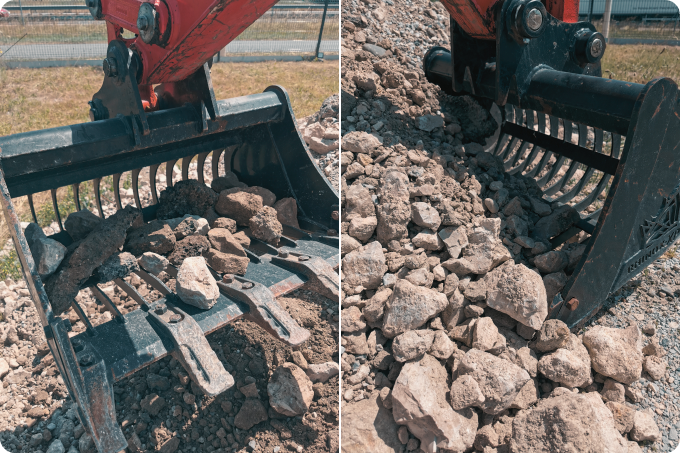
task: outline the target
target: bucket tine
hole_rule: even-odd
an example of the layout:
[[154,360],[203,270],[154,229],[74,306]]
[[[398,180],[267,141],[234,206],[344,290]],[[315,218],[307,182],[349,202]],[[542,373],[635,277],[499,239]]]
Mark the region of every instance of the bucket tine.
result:
[[86,328],[86,332],[87,332],[89,336],[95,336],[96,334],[94,328],[89,319],[80,305],[74,300],[73,300],[71,305],[74,310],[79,317],[81,321],[82,321]]
[[[536,158],[539,153],[544,149],[534,144],[528,157],[518,166],[512,170],[507,173],[512,175],[519,174],[523,173],[531,164]],[[536,112],[538,119],[538,133],[545,134],[546,125],[547,125],[546,119],[546,115],[538,112]]]
[[[565,159],[563,156],[558,156],[556,162],[550,170],[541,178],[537,182],[539,186],[544,186],[550,182],[560,170],[564,163]],[[573,124],[569,121],[562,121],[564,130],[564,137],[563,141],[567,142],[571,142],[571,138],[573,134]],[[552,123],[551,126],[552,129]]]
[[167,186],[165,187],[169,188],[173,187],[173,179],[174,167],[177,161],[177,159],[173,160],[172,160],[165,163],[166,167],[165,166],[166,174],[166,182]]
[[101,198],[100,188],[101,182],[101,178],[97,178],[93,180],[93,188],[95,195],[95,202],[101,218],[104,219],[105,217],[103,210]]
[[113,184],[112,186],[114,194],[114,197],[117,209],[120,210],[122,209],[122,204],[120,194],[120,183],[121,175],[122,174],[118,173],[113,175]]
[[212,180],[214,180],[220,176],[219,173],[219,161],[222,153],[225,150],[222,149],[213,151],[212,160]]
[[37,218],[33,201],[33,194],[29,194],[27,197],[33,221],[37,224],[38,222]]
[[53,207],[59,227],[60,231],[63,232],[64,228],[62,223],[60,214],[58,206],[57,195],[57,189],[51,189],[51,196]]
[[[537,165],[525,175],[525,176],[534,178],[542,173],[545,167],[553,154],[549,149],[545,149],[542,157]],[[550,135],[553,137],[558,138],[559,132],[559,118],[550,115],[548,116],[550,127]]]
[[82,210],[80,202],[79,193],[79,183],[76,183],[72,185],[72,187],[73,195],[75,203],[76,210],[78,211]]
[[138,184],[139,184],[139,176],[141,169],[134,169],[131,174],[132,187],[135,203],[135,205],[138,209],[142,209],[143,207],[141,203]]
[[151,194],[152,196],[153,204],[158,204],[158,196],[156,182],[157,171],[160,165],[161,164],[156,164],[149,167],[149,181]]
[[210,152],[206,152],[198,155],[197,160],[197,177],[199,182],[203,184],[205,183],[204,178],[204,168],[205,162],[209,153]]
[[182,180],[188,180],[189,178],[189,171],[191,162],[194,156],[187,156],[182,159]]
[[[555,200],[562,203],[566,203],[570,201],[581,192],[587,183],[589,182],[595,171],[592,167],[588,167],[581,178],[571,190]],[[602,154],[603,132],[599,129],[595,129],[594,134],[595,132],[594,151]]]
[[[533,145],[529,142],[525,141],[520,145],[519,149],[512,159],[509,159],[505,164],[506,171],[511,169],[515,167],[530,145]],[[534,111],[530,110],[525,110],[526,118],[526,123],[525,127],[531,130],[534,130]]]
[[116,321],[121,323],[125,323],[125,319],[124,317],[113,302],[110,299],[97,285],[92,285],[90,289],[97,299],[109,310]]

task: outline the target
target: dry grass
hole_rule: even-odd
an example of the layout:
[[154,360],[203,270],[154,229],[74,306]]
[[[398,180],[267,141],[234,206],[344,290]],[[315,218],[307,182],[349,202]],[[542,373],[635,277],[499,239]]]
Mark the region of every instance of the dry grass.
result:
[[[103,75],[101,68],[82,67],[74,68],[16,69],[0,69],[0,113],[3,119],[0,123],[0,136],[85,122],[89,121],[87,103],[101,86]],[[217,100],[261,92],[270,85],[276,84],[287,88],[296,117],[300,118],[316,112],[326,97],[339,91],[339,72],[338,61],[321,62],[274,62],[252,63],[226,63],[213,65],[212,77]],[[30,213],[26,198],[15,200],[15,206],[21,217],[27,219]],[[5,244],[9,236],[4,217],[0,215],[0,244]],[[42,204],[49,202],[49,193],[40,193],[34,198],[37,211]],[[5,274],[2,263],[0,263],[0,279]],[[63,189],[59,191],[60,198],[67,195],[67,191]]]
[[642,45],[608,45],[602,62],[603,76],[625,81],[645,84],[656,77],[668,77],[680,83],[680,47],[666,46]]

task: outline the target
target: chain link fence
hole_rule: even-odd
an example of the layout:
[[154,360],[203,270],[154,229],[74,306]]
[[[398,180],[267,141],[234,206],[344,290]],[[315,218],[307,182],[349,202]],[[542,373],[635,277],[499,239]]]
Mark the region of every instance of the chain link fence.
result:
[[[4,7],[11,13],[9,17],[0,19],[0,62],[32,62],[39,66],[51,62],[79,62],[97,64],[105,57],[107,46],[106,26],[104,21],[94,21],[86,6],[62,0],[33,1],[29,0],[13,0]],[[279,3],[254,23],[224,49],[218,58],[222,60],[242,57],[315,56],[317,51],[327,55],[339,53],[339,3],[328,3],[305,3]]]
[[[610,43],[623,44],[655,44],[680,45],[680,13],[677,6],[669,0],[611,0],[611,15],[608,38]],[[579,16],[581,20],[590,20],[601,32],[604,28],[604,20],[606,5],[606,0],[580,0]]]

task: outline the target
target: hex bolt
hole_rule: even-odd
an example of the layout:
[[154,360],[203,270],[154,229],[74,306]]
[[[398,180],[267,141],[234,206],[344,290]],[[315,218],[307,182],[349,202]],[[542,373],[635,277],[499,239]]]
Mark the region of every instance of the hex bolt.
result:
[[288,258],[290,254],[286,251],[279,251],[279,257],[284,258]]
[[310,257],[308,256],[302,255],[298,257],[298,261],[302,262],[310,260]]
[[77,353],[83,350],[85,345],[82,339],[76,338],[72,338],[71,341],[74,351]]
[[95,359],[93,355],[89,353],[87,353],[82,356],[79,360],[79,364],[84,367],[88,366],[94,363]]
[[164,304],[162,304],[155,308],[155,313],[159,315],[162,315],[166,313],[167,311],[167,306]]
[[527,28],[533,31],[536,31],[540,29],[543,23],[543,15],[539,9],[533,8],[527,13],[526,20],[526,24]]
[[175,323],[179,322],[182,318],[179,314],[174,314],[169,318],[169,322],[171,323]]
[[578,308],[579,304],[579,300],[575,298],[571,298],[567,303],[566,305],[567,307],[570,311],[574,311]]
[[115,59],[110,57],[103,60],[103,70],[106,76],[109,77],[116,77],[118,74],[117,67],[117,63]]
[[250,289],[254,287],[255,286],[254,283],[250,282],[243,282],[242,285],[242,289]]
[[332,219],[335,220],[339,220],[339,212],[337,211],[332,211],[331,216]]
[[234,275],[232,274],[227,274],[223,275],[222,281],[225,283],[232,283],[234,280]]
[[591,43],[588,50],[592,58],[597,59],[601,57],[603,55],[605,47],[604,42],[599,38],[595,38]]

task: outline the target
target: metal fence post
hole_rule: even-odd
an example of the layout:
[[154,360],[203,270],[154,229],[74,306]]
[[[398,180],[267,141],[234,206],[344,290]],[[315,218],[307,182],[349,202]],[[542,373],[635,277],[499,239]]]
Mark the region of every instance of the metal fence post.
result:
[[586,20],[590,23],[592,23],[592,18],[594,2],[596,0],[590,0],[589,9],[588,20]]
[[327,11],[329,0],[325,0],[324,3],[324,9],[320,28],[318,40],[315,52],[314,58],[318,58],[319,53],[320,49],[323,32],[324,28]]
[[611,17],[612,4],[612,0],[605,0],[604,17],[603,34],[606,40],[609,36],[610,21]]
[[21,0],[19,0],[20,13],[22,25],[23,26],[25,25],[23,11]]

